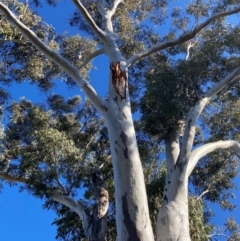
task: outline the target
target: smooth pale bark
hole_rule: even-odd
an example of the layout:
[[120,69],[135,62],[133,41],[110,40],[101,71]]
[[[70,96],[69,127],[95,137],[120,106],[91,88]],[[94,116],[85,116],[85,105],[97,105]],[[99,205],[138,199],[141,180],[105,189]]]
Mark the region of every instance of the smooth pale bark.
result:
[[194,28],[188,33],[179,37],[179,38],[161,43],[155,45],[148,49],[129,58],[127,62],[128,66],[132,65],[132,64],[141,59],[154,53],[170,47],[173,47],[181,44],[194,38],[199,32],[210,24],[210,23],[219,18],[231,15],[240,12],[240,8],[237,8],[232,10],[218,13],[210,17],[205,21]]
[[165,198],[162,204],[158,214],[157,227],[157,241],[170,241],[168,240],[177,241],[191,241],[189,230],[188,202],[188,194],[187,181],[178,184],[174,184],[178,187],[178,194],[176,195],[169,193],[169,197],[174,196],[172,200],[167,199],[168,195],[166,194]]
[[[77,202],[71,198],[67,196],[62,194],[56,190],[52,190],[45,185],[45,189],[46,195],[50,195],[54,200],[68,207],[73,211],[78,214],[79,217],[82,221],[84,231],[85,235],[89,241],[106,241],[107,225],[107,214],[109,203],[108,197],[109,197],[107,190],[103,186],[103,182],[93,183],[95,192],[96,200],[92,213],[86,208],[84,208],[82,204]],[[8,182],[16,182],[26,184],[29,180],[26,178],[18,177],[14,177],[8,174],[0,171],[0,178]],[[60,185],[58,189],[61,189]],[[45,184],[40,184],[43,186]]]
[[0,171],[0,178],[4,179],[6,181],[11,182],[15,182],[26,183],[27,181],[27,179],[23,178],[10,176],[10,175],[5,172]]
[[171,183],[173,174],[174,172],[175,165],[177,161],[179,155],[180,149],[179,140],[179,136],[180,136],[178,131],[173,131],[169,133],[167,138],[166,139],[166,148],[165,148],[167,168],[167,172],[164,190],[164,196],[165,194],[165,193],[168,189]]
[[163,202],[160,209],[158,214],[157,229],[157,241],[167,241],[171,240],[176,241],[190,241],[189,229],[188,210],[188,179],[179,180],[182,171],[181,166],[177,165],[178,157],[179,159],[180,150],[179,133],[176,131],[171,131],[166,139],[166,151],[167,173],[166,180],[164,188]]
[[[239,154],[239,143],[232,141],[219,142],[207,144],[192,151],[193,143],[195,135],[196,123],[202,111],[211,98],[225,87],[231,82],[235,80],[240,74],[240,68],[238,68],[231,73],[217,84],[207,91],[204,95],[202,99],[198,101],[190,111],[186,119],[185,129],[178,158],[176,162],[172,161],[177,159],[173,158],[177,148],[178,142],[174,141],[172,132],[169,136],[170,143],[166,142],[166,145],[168,168],[171,168],[174,163],[174,170],[171,177],[171,180],[165,183],[163,202],[158,214],[157,229],[157,241],[166,241],[170,240],[177,241],[190,241],[188,209],[188,178],[199,159],[205,155],[219,148],[227,148],[231,147],[235,149],[236,153]],[[171,169],[166,172],[170,173]]]
[[[81,14],[95,34],[98,36],[104,46],[104,51],[108,56],[112,65],[120,64],[119,73],[115,75],[113,71],[110,74],[108,94],[107,100],[103,100],[95,91],[89,83],[80,75],[79,71],[57,53],[51,49],[39,39],[32,31],[19,21],[4,4],[0,2],[0,12],[4,14],[5,18],[23,34],[23,36],[39,49],[44,55],[53,61],[75,80],[105,119],[109,134],[114,171],[116,214],[118,241],[150,241],[154,240],[150,220],[142,166],[140,160],[131,112],[127,81],[127,67],[140,59],[158,51],[181,44],[193,38],[205,27],[218,18],[240,12],[240,8],[216,14],[197,26],[189,33],[174,40],[158,44],[143,52],[135,55],[126,61],[120,51],[117,45],[111,19],[122,0],[115,0],[109,10],[104,7],[104,0],[98,1],[97,7],[105,25],[104,30],[100,29],[79,0],[72,0]],[[164,200],[158,216],[157,233],[157,241],[190,241],[188,218],[188,176],[186,173],[195,133],[195,124],[201,112],[211,97],[219,91],[231,81],[240,74],[240,69],[238,69],[220,83],[206,93],[190,112],[186,121],[185,131],[182,146],[180,150],[176,135],[171,137],[166,149],[167,150],[168,170],[168,180],[164,194]],[[95,227],[92,218],[99,217],[97,211],[90,215],[78,204],[69,198],[52,191],[52,197],[57,201],[67,206],[78,213],[83,222],[84,229],[87,237],[91,240],[102,240],[103,236],[99,237],[89,235],[88,230],[89,224]],[[107,210],[108,203],[106,194],[102,189],[98,189],[99,193],[99,197],[104,197],[101,203],[100,198],[98,204],[104,205]],[[124,80],[125,95],[121,95],[116,87],[116,78],[118,83]],[[104,52],[100,50],[90,56],[89,60]]]
[[209,143],[199,147],[192,151],[191,156],[190,154],[190,159],[187,171],[187,175],[190,176],[190,175],[200,159],[210,153],[218,149],[225,149],[232,148],[236,155],[237,154],[240,158],[240,143],[237,142],[232,140],[227,140],[225,141],[220,141]]
[[47,193],[51,195],[54,200],[68,207],[73,211],[76,212],[82,221],[84,233],[88,241],[106,241],[107,225],[107,212],[109,204],[108,197],[108,192],[101,186],[97,186],[95,189],[95,194],[97,199],[93,209],[92,213],[87,209],[84,208],[81,203],[78,203],[71,198],[61,194],[57,191],[47,191]]
[[85,66],[92,60],[96,57],[105,53],[105,50],[104,49],[100,49],[96,51],[87,57],[85,61],[79,66],[79,69],[83,68]]
[[104,101],[96,92],[89,83],[89,82],[84,79],[81,75],[78,69],[71,65],[69,61],[65,59],[59,54],[53,50],[48,47],[45,43],[38,38],[36,34],[15,17],[15,15],[9,10],[7,6],[0,2],[0,12],[4,15],[7,20],[11,24],[19,30],[25,38],[29,40],[33,45],[47,57],[54,62],[66,72],[74,80],[85,93],[101,114],[102,112],[102,106],[104,105]]
[[111,148],[111,154],[113,162],[114,172],[115,195],[116,209],[116,216],[118,239],[119,241],[132,240],[150,241],[154,240],[152,228],[149,216],[149,212],[146,192],[142,167],[140,160],[133,123],[129,106],[125,106],[124,111],[115,111],[118,107],[117,103],[109,109],[109,119],[107,119],[107,124]]
[[[127,65],[117,45],[111,19],[116,10],[117,6],[121,1],[116,0],[113,4],[111,11],[106,11],[100,1],[98,5],[99,12],[101,13],[105,26],[106,36],[106,40],[104,43],[104,48],[111,61],[111,67],[108,91],[107,103],[104,114],[108,130],[111,150],[111,154],[114,171],[115,197],[116,209],[116,219],[118,239],[120,241],[133,240],[150,241],[154,240],[152,228],[150,220],[146,191],[142,167],[140,159],[130,105],[130,101],[128,87]],[[116,85],[116,81],[118,83],[122,82],[125,89],[120,92]],[[117,65],[120,67],[119,72],[115,71],[113,67]],[[117,80],[113,79],[119,76]]]

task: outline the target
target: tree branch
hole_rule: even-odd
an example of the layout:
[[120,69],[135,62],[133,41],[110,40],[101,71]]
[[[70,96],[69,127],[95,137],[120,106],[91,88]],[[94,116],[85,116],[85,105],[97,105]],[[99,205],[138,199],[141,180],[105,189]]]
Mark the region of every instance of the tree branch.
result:
[[105,1],[106,0],[98,0],[97,3],[97,8],[99,12],[103,18],[106,16],[107,12],[104,5]]
[[228,239],[229,241],[233,241],[232,240],[229,236],[222,234],[213,234],[208,236],[210,237],[208,238],[211,238],[215,236],[224,237]]
[[[58,193],[58,191],[54,190],[46,190],[47,194],[48,194],[56,201],[68,207],[73,211],[77,213],[82,220],[83,221],[87,218],[88,218],[84,211],[84,207],[80,204],[76,202],[72,199],[71,198],[64,195]],[[28,180],[29,179],[18,177],[14,177],[9,175],[9,174],[0,171],[0,178],[4,179],[5,181],[14,182],[26,183]]]
[[211,98],[215,95],[220,91],[232,81],[236,79],[240,74],[240,67],[236,69],[221,81],[210,89],[204,94],[204,96],[210,99]]
[[90,27],[97,36],[99,37],[102,42],[105,42],[105,36],[104,31],[101,30],[96,24],[90,15],[87,10],[82,4],[79,0],[72,0],[75,5],[86,21],[89,25]]
[[96,51],[88,56],[84,62],[80,65],[79,69],[83,68],[84,66],[88,64],[91,60],[100,55],[105,53],[105,50],[104,49],[100,49]]
[[197,42],[194,42],[190,40],[189,40],[187,45],[187,49],[186,53],[185,60],[188,60],[190,53],[190,48],[191,50],[192,46],[193,48],[196,43]]
[[[105,236],[106,232],[107,215],[108,205],[108,194],[106,190],[102,188],[96,192],[98,192],[98,198],[99,198],[97,206],[95,206],[94,210],[92,215],[90,215],[89,210],[84,208],[84,207],[81,203],[77,203],[76,201],[69,197],[61,194],[56,190],[51,190],[46,187],[46,193],[52,197],[55,201],[64,205],[68,207],[73,211],[77,213],[81,219],[83,223],[83,226],[86,237],[92,237],[92,236],[97,234],[99,236]],[[0,178],[4,179],[5,181],[14,182],[26,183],[28,180],[24,178],[18,177],[13,177],[6,173],[0,171]],[[101,227],[101,229],[100,230],[95,227]],[[104,239],[100,239],[98,240],[102,240]],[[97,232],[95,231],[98,230]],[[91,240],[93,239],[88,239]]]
[[0,43],[10,42],[21,43],[22,44],[26,44],[27,42],[28,41],[17,39],[14,39],[10,40],[0,40]]
[[207,91],[204,95],[202,99],[198,101],[195,105],[190,111],[187,118],[185,128],[184,134],[182,142],[182,146],[180,155],[180,159],[182,163],[186,163],[189,159],[191,150],[193,145],[195,134],[196,123],[202,111],[211,98],[226,86],[232,81],[236,79],[240,74],[240,68],[238,68],[235,70],[217,84]]
[[240,7],[229,11],[227,11],[216,14],[209,18],[204,22],[195,27],[191,32],[180,37],[174,40],[169,41],[154,45],[154,46],[147,50],[137,54],[133,56],[127,60],[127,65],[129,66],[131,65],[142,58],[161,50],[178,45],[179,45],[185,42],[186,41],[193,39],[201,30],[210,24],[210,23],[219,18],[227,16],[240,12]]
[[61,194],[57,191],[56,190],[50,191],[50,190],[46,192],[49,194],[50,194],[53,199],[58,202],[68,207],[73,211],[77,213],[82,220],[83,221],[85,217],[84,218],[85,214],[84,207],[79,203],[78,203],[69,197]]
[[25,15],[27,11],[28,7],[28,0],[26,0],[25,3],[25,7],[23,11],[23,14],[21,15],[19,15],[19,19],[22,19]]
[[11,176],[5,172],[0,171],[0,178],[4,179],[6,181],[13,182],[26,183],[27,181],[27,179],[19,177],[15,177]]
[[14,15],[4,4],[0,2],[0,11],[10,23],[18,29],[33,45],[47,57],[54,62],[59,66],[75,80],[75,81],[85,93],[89,99],[93,103],[100,113],[105,114],[102,107],[106,105],[102,98],[98,96],[96,92],[93,88],[80,74],[78,70],[74,67],[65,59],[56,52],[51,49],[43,42],[36,36],[37,35],[17,19]]
[[231,73],[217,84],[210,89],[204,94],[203,98],[198,101],[195,105],[189,112],[186,121],[185,127],[179,159],[177,163],[181,168],[184,167],[184,168],[181,172],[180,171],[181,179],[186,178],[188,178],[191,173],[192,169],[189,169],[188,166],[192,164],[189,163],[191,151],[193,146],[194,136],[195,138],[196,123],[202,111],[211,98],[226,86],[232,81],[236,79],[240,74],[240,68],[237,68],[236,70]]
[[208,189],[204,191],[196,198],[199,200],[206,194],[211,191]]
[[122,2],[124,1],[122,0],[115,0],[113,3],[112,9],[108,11],[111,18],[113,15],[114,15],[117,9],[118,5]]
[[240,157],[240,143],[239,143],[236,141],[231,140],[228,140],[224,141],[219,141],[206,144],[197,148],[191,152],[188,166],[187,171],[188,176],[191,174],[192,170],[193,170],[200,159],[210,153],[218,149],[222,149],[233,148],[234,152]]

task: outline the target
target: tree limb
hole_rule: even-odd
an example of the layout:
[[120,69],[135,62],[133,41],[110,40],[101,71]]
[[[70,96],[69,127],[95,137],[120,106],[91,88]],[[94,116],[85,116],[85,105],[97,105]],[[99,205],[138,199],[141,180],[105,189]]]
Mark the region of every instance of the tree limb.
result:
[[189,40],[187,45],[187,49],[186,53],[185,60],[188,60],[190,54],[190,50],[193,46],[194,48],[194,46],[196,42],[194,42],[190,40]]
[[98,0],[97,3],[97,8],[102,17],[105,18],[105,15],[106,17],[107,12],[104,5],[105,1],[106,0]]
[[211,191],[208,189],[207,189],[201,193],[197,198],[199,200],[206,194]]
[[28,41],[17,39],[14,39],[10,40],[0,40],[0,43],[10,42],[21,43],[22,44],[26,44],[27,42]]
[[108,192],[102,187],[103,183],[102,179],[96,175],[94,175],[95,179],[92,180],[95,187],[96,202],[93,209],[92,214],[90,214],[89,210],[84,208],[82,204],[75,201],[69,197],[61,194],[55,190],[47,192],[52,196],[52,198],[56,201],[68,207],[73,211],[77,213],[81,219],[83,223],[83,227],[85,235],[88,240],[105,240],[106,232],[107,228],[107,214],[109,203],[108,196]]
[[113,3],[112,9],[108,11],[110,15],[111,18],[115,13],[119,4],[124,1],[122,0],[115,0]]
[[198,101],[188,114],[186,122],[184,134],[182,142],[182,146],[180,155],[180,159],[182,163],[186,163],[189,159],[191,150],[192,148],[195,135],[196,123],[202,111],[211,98],[226,86],[232,81],[236,79],[240,74],[240,68],[238,68],[235,70],[217,84],[210,89],[204,94],[203,98]]
[[211,98],[215,95],[220,91],[232,81],[236,79],[240,74],[240,67],[236,69],[221,81],[217,84],[208,90],[204,95],[206,97],[210,99]]
[[103,42],[105,42],[105,36],[104,31],[101,30],[96,24],[88,12],[86,8],[82,5],[81,1],[77,0],[72,0],[74,4],[75,4],[77,8],[84,18],[89,25],[90,27],[93,31],[100,39]]
[[0,178],[4,179],[6,181],[13,182],[26,183],[27,181],[27,179],[19,177],[15,177],[11,176],[5,172],[0,171]]
[[215,236],[224,237],[228,239],[228,241],[232,241],[232,240],[229,236],[222,234],[213,234],[208,236],[210,237],[208,238],[211,238]]
[[27,11],[28,7],[28,0],[26,0],[25,3],[25,7],[23,11],[23,14],[21,15],[19,15],[19,19],[22,19],[25,15]]
[[96,51],[88,56],[84,62],[80,65],[79,69],[83,68],[84,66],[88,64],[91,60],[100,55],[105,53],[105,50],[104,49],[100,49]]
[[102,106],[105,106],[106,104],[103,100],[96,92],[93,88],[80,74],[78,70],[74,67],[65,59],[56,52],[48,47],[45,43],[40,40],[33,31],[32,31],[17,19],[14,15],[4,4],[0,2],[0,11],[10,23],[14,26],[40,51],[47,57],[50,59],[63,69],[66,73],[70,75],[85,93],[89,99],[93,103],[100,113],[105,114],[104,110],[103,112]]
[[210,24],[210,23],[219,18],[227,16],[240,12],[240,7],[230,11],[226,11],[224,12],[218,13],[209,18],[205,21],[194,28],[191,32],[179,37],[179,38],[158,44],[154,45],[154,46],[147,50],[137,54],[133,56],[127,60],[127,65],[129,66],[133,64],[135,62],[139,60],[144,57],[148,56],[158,51],[184,43],[184,42],[192,39],[204,28]]
[[[58,193],[56,190],[47,190],[47,193],[56,201],[68,207],[79,215],[82,220],[83,220],[84,216],[84,207],[80,204],[79,204],[72,199],[68,197]],[[9,175],[9,174],[0,171],[0,178],[4,179],[5,181],[14,182],[25,183],[29,180],[28,179],[19,177],[14,177]]]
[[[65,195],[61,194],[56,190],[51,190],[46,187],[46,193],[57,202],[62,204],[68,207],[74,212],[78,214],[82,221],[83,225],[84,232],[88,240],[93,240],[93,237],[97,237],[94,240],[105,240],[106,232],[107,228],[107,213],[109,204],[108,197],[108,192],[102,187],[97,185],[95,192],[97,197],[97,201],[94,207],[92,214],[90,214],[89,210],[84,208],[82,204],[77,202],[71,198]],[[13,177],[8,174],[4,172],[0,171],[0,178],[4,179],[5,181],[14,182],[26,183],[28,180],[24,178],[18,177]]]
[[79,203],[78,203],[69,197],[61,194],[58,191],[54,190],[52,191],[47,191],[48,195],[49,193],[53,199],[58,202],[68,207],[73,211],[77,213],[82,220],[84,220],[84,214],[85,216],[84,207]]
[[231,140],[227,140],[225,141],[219,141],[206,144],[197,148],[191,152],[188,166],[187,171],[188,176],[189,176],[196,165],[201,158],[214,151],[218,149],[222,149],[233,148],[234,152],[240,157],[240,143],[239,143],[236,141]]

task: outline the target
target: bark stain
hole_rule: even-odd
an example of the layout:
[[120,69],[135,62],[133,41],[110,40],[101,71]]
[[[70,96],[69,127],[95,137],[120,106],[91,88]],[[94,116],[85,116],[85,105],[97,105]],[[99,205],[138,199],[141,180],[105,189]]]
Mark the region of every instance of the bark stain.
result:
[[127,141],[127,135],[122,131],[121,130],[120,137],[125,147],[125,148],[126,149],[122,148],[124,155],[125,159],[128,159],[128,148],[126,143]]
[[108,108],[102,105],[101,104],[101,108],[106,112],[108,111]]
[[127,193],[122,196],[122,208],[124,219],[123,221],[126,229],[128,233],[128,241],[141,241],[142,239],[142,235],[140,231],[138,231],[136,227],[134,222],[132,221],[128,210]]
[[166,201],[168,204],[168,199],[167,195],[165,195],[163,201]]
[[122,114],[125,119],[127,120],[127,118],[123,111],[119,108],[119,110]]
[[175,165],[179,168],[180,172],[182,172],[184,167],[184,163],[179,161],[179,162]]
[[117,103],[117,95],[115,98],[112,99]]
[[192,120],[191,118],[188,122],[188,127],[189,129],[192,121]]
[[161,218],[161,222],[165,227],[166,225],[166,223],[165,216]]

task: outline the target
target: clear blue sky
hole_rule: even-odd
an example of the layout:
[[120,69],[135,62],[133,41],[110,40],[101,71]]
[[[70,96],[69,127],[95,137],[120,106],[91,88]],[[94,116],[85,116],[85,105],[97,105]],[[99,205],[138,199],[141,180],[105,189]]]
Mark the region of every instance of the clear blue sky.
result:
[[[0,197],[0,236],[2,241],[15,241],[19,240],[30,241],[48,241],[55,240],[56,231],[56,227],[51,225],[56,215],[51,211],[42,209],[43,202],[29,195],[25,192],[19,193],[17,187],[9,188],[6,184]],[[51,24],[60,32],[61,32],[68,28],[67,14],[73,9],[73,4],[69,1],[62,1],[60,5],[57,9],[51,8],[44,8],[44,12],[41,12],[41,14],[47,22]],[[91,83],[102,97],[106,94],[109,62],[106,57],[103,56],[96,59],[93,64],[99,68],[91,72]],[[47,98],[38,92],[34,86],[30,86],[27,84],[22,85],[15,85],[12,89],[13,98],[17,100],[22,96],[35,102],[42,102]],[[216,217],[212,220],[219,226],[223,225],[225,218],[229,214],[220,210],[218,207],[213,207],[216,212]],[[69,91],[65,89],[63,84],[59,85],[61,86],[53,90],[53,92],[71,96],[78,94],[83,95],[81,91],[77,89]],[[240,210],[238,207],[232,214],[233,216],[238,217],[238,222],[240,223]],[[234,203],[239,203],[240,197],[240,192],[239,190],[236,192],[237,198]],[[63,13],[61,17],[54,12],[56,11]],[[240,177],[236,181],[240,187]],[[237,19],[233,18],[233,22]]]

